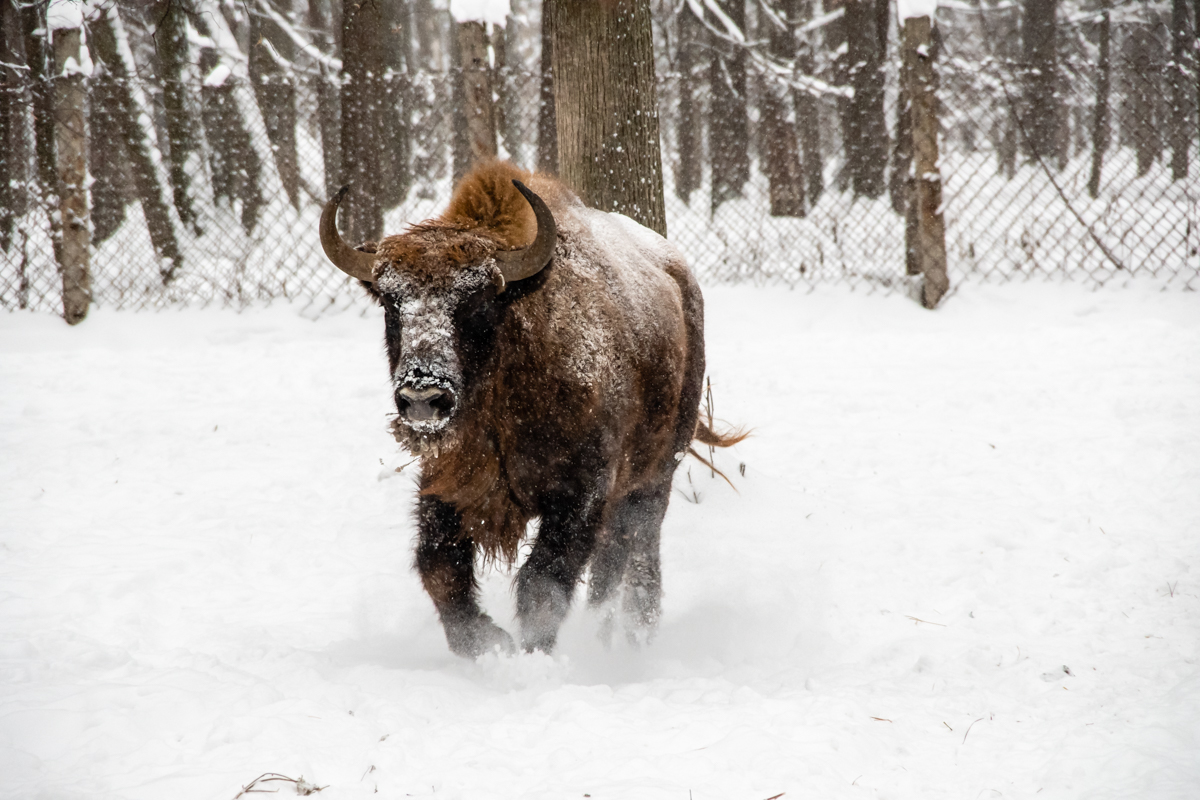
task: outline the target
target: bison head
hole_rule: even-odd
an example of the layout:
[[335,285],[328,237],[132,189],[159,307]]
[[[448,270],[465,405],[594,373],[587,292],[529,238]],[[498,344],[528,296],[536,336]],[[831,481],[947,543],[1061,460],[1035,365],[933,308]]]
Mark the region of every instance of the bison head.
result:
[[554,252],[557,235],[555,219],[544,201],[518,180],[510,179],[519,195],[493,181],[483,205],[493,210],[504,207],[494,195],[510,194],[509,203],[520,202],[527,217],[531,208],[537,229],[530,245],[504,250],[504,239],[486,213],[454,213],[459,198],[462,186],[446,215],[411,227],[404,235],[386,237],[370,252],[350,247],[336,230],[336,212],[348,188],[344,186],[327,204],[320,220],[320,237],[325,254],[339,269],[364,282],[385,309],[386,338],[397,416],[393,429],[399,440],[415,453],[433,452],[454,443],[454,421],[465,404],[478,399],[479,377],[492,351],[504,294],[509,285],[535,276],[546,266]]

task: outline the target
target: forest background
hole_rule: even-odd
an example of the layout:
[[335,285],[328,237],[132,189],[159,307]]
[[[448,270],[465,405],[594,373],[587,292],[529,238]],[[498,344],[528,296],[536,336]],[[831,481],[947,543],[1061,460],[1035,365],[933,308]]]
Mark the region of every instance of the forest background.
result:
[[[370,240],[437,213],[458,177],[478,158],[502,156],[530,169],[557,170],[553,61],[541,1],[511,0],[507,8],[430,0],[184,0],[28,3],[0,1],[0,307],[55,310],[74,322],[93,304],[117,308],[220,304],[238,307],[279,298],[302,299],[317,311],[360,302],[353,283],[323,262],[315,233],[320,206],[339,185],[353,185],[343,222],[351,240]],[[1100,285],[1147,273],[1169,285],[1196,288],[1200,267],[1200,200],[1196,21],[1200,0],[940,1],[930,51],[934,70],[947,260],[951,283],[1053,277]],[[902,74],[899,20],[890,0],[653,0],[652,12],[666,228],[703,281],[813,286],[832,282],[884,292],[911,290],[905,227],[913,224],[913,136]]]

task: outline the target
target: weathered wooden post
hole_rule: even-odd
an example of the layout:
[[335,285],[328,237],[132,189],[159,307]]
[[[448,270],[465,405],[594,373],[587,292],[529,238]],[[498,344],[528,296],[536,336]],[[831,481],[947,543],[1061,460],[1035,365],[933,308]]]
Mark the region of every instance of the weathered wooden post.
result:
[[91,297],[91,282],[89,266],[90,233],[87,184],[86,99],[86,78],[92,64],[81,47],[82,14],[78,3],[56,2],[51,4],[48,15],[48,27],[52,30],[54,61],[53,105],[55,117],[56,167],[59,191],[59,209],[61,217],[61,247],[59,252],[64,318],[71,325],[81,322],[87,315]]
[[906,248],[910,258],[910,273],[923,275],[921,301],[926,308],[934,308],[948,289],[944,221],[942,210],[942,183],[938,162],[936,78],[932,37],[933,16],[937,5],[933,2],[914,2],[910,0],[899,4],[903,60],[902,76],[910,101],[914,164],[913,197],[909,198],[916,216],[916,225],[907,225]]

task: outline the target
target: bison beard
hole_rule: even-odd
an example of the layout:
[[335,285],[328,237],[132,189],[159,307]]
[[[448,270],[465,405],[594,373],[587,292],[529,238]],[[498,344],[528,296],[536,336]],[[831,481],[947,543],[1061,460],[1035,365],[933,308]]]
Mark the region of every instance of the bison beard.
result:
[[[702,295],[681,254],[664,239],[624,217],[589,209],[555,180],[492,161],[462,179],[445,213],[371,246],[352,250],[338,235],[334,221],[341,194],[329,201],[322,218],[321,242],[333,263],[359,279],[384,308],[386,344],[398,413],[391,429],[399,442],[421,458],[416,569],[441,618],[451,650],[469,658],[496,648],[512,653],[514,642],[478,605],[477,558],[514,562],[529,520],[540,520],[531,552],[516,577],[517,611],[523,648],[550,651],[584,570],[590,568],[589,603],[598,607],[621,593],[625,629],[634,642],[648,639],[660,614],[659,534],[676,468],[697,432],[704,360]],[[704,442],[725,446],[740,439],[703,430]]]

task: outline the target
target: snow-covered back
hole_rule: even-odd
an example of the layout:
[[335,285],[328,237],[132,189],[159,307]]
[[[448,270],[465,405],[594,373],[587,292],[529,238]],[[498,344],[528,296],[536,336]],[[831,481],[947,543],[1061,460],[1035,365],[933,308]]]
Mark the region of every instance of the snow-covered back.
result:
[[[411,567],[413,467],[386,430],[391,395],[378,310],[303,320],[291,309],[123,314],[97,309],[76,329],[46,314],[0,314],[0,798],[230,800],[257,775],[272,771],[321,785],[320,800],[421,797],[724,800],[731,798],[1144,798],[1183,800],[1200,784],[1200,590],[1194,568],[1200,555],[1200,301],[1196,293],[1038,285],[962,286],[931,314],[902,297],[728,286],[706,290],[708,355],[718,417],[755,427],[753,438],[717,456],[739,493],[686,459],[663,531],[665,610],[658,640],[642,652],[597,643],[598,618],[578,606],[566,623],[556,655],[457,660]],[[511,626],[511,576],[491,571],[482,577],[484,601],[499,623]],[[260,787],[295,797],[291,783]]]
[[458,22],[478,21],[500,26],[506,25],[507,18],[511,13],[510,0],[450,0],[450,11],[454,19]]

